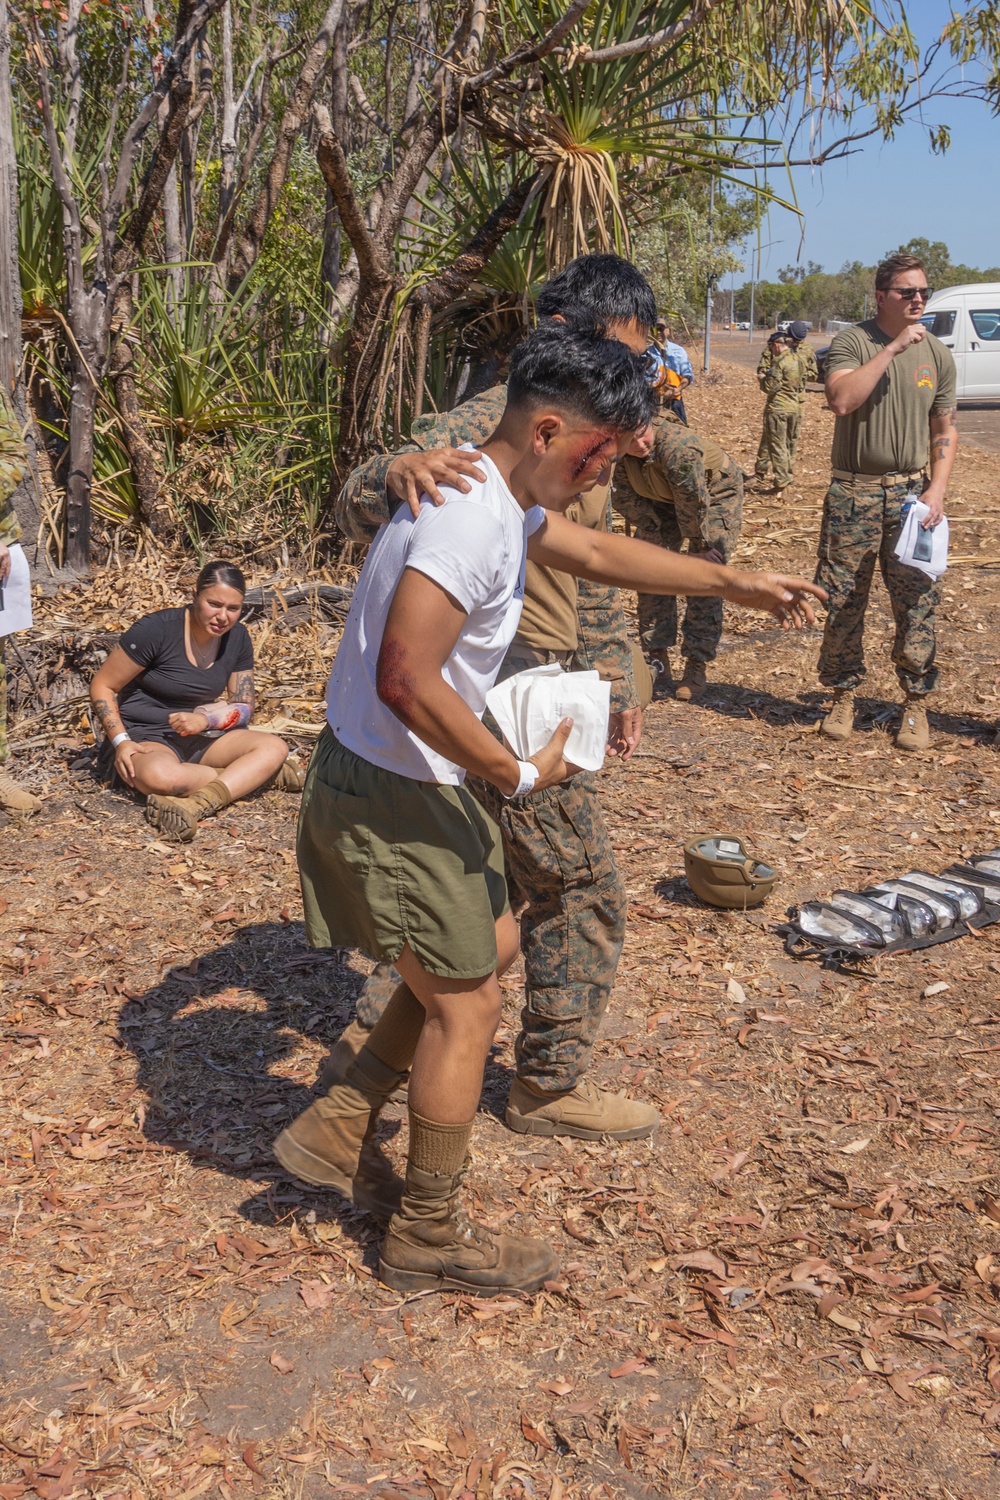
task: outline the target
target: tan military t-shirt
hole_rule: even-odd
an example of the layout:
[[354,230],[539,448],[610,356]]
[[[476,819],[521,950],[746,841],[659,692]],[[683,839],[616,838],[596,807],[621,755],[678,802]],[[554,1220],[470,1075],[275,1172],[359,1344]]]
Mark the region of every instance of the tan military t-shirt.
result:
[[[872,475],[920,470],[927,464],[930,444],[929,423],[930,416],[954,408],[956,401],[956,370],[951,352],[930,333],[923,341],[898,354],[870,396],[856,411],[836,419],[831,462],[834,469]],[[826,360],[826,374],[856,369],[873,358],[892,341],[872,319],[836,334]]]
[[[529,559],[527,563],[524,604],[515,640],[541,651],[575,651],[578,645],[577,580],[574,576],[537,565]],[[569,519],[592,529],[606,530],[609,487],[600,486],[585,494],[564,512]]]

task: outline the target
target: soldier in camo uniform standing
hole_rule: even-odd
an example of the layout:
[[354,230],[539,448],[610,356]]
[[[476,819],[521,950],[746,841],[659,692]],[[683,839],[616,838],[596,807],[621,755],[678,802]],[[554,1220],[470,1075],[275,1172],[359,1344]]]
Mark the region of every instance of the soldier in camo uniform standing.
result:
[[[513,908],[519,912],[527,989],[505,1122],[518,1133],[626,1140],[650,1136],[660,1118],[654,1106],[599,1088],[585,1074],[614,983],[625,932],[626,900],[592,774],[581,773],[538,794],[506,800],[491,785],[469,778],[467,784],[500,826]],[[618,591],[528,563],[520,625],[497,680],[539,664],[557,662],[572,670],[598,669],[611,683],[611,751],[626,760],[640,741],[641,717],[629,641]],[[338,524],[353,539],[368,542],[400,502],[416,507],[423,492],[441,504],[440,482],[467,489],[463,474],[475,474],[475,453],[454,451],[459,443],[483,443],[496,428],[507,397],[501,385],[447,413],[414,421],[409,448],[370,461],[352,473],[335,506]],[[637,354],[645,352],[656,310],[652,290],[633,266],[615,255],[581,256],[542,289],[536,306],[540,317],[588,317],[602,335],[621,339]],[[338,1042],[319,1082],[324,1091],[336,1086],[402,982],[391,965],[376,968],[358,998],[357,1017]],[[317,1146],[301,1116],[275,1142],[276,1156],[302,1177],[303,1146],[315,1157]],[[587,493],[565,514],[583,524],[605,530],[610,513],[607,485]],[[308,1180],[338,1186],[318,1165]],[[484,721],[500,737],[488,714]]]
[[930,510],[922,525],[933,528],[940,520],[958,445],[955,360],[920,321],[931,293],[923,263],[912,255],[897,253],[878,265],[875,279],[876,317],[839,333],[831,345],[826,364],[826,398],[835,415],[831,481],[824,504],[816,579],[830,594],[819,664],[820,683],[834,689],[833,703],[820,728],[827,737],[842,742],[853,732],[855,692],[865,674],[863,647],[864,616],[877,560],[888,593],[896,627],[892,658],[905,700],[895,742],[899,749],[922,753],[930,747],[926,702],[937,685],[935,613],[940,597],[939,584],[916,568],[899,563],[893,551],[906,501],[919,498]]
[[[9,547],[20,540],[21,530],[12,502],[12,497],[26,472],[27,452],[17,423],[4,391],[0,391],[0,584],[8,576],[10,568]],[[3,657],[4,637],[0,637],[0,807],[9,811],[25,814],[37,812],[41,806],[39,799],[19,787],[6,770],[9,754],[7,738],[7,694],[6,669]]]
[[[638,538],[671,550],[680,550],[686,540],[688,552],[702,554],[714,561],[730,563],[741,533],[744,489],[742,471],[713,438],[697,434],[666,411],[655,421],[651,443],[642,439],[618,466],[613,483],[613,505],[632,525]],[[686,601],[681,643],[685,671],[674,693],[681,702],[697,698],[707,684],[707,665],[715,659],[722,633],[723,609],[720,599],[692,598]],[[678,639],[678,600],[674,597],[638,594],[640,635],[645,652],[662,665],[661,685],[671,686],[668,652]]]

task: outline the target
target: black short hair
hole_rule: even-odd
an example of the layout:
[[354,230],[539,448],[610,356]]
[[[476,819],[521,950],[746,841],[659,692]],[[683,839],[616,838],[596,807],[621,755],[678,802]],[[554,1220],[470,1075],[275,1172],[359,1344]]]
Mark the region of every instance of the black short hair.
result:
[[198,574],[194,592],[199,593],[208,588],[219,585],[234,589],[242,595],[246,594],[246,582],[244,574],[236,565],[224,560],[217,559],[206,564]]
[[645,278],[629,261],[611,252],[579,256],[541,287],[536,304],[538,316],[548,318],[558,316],[576,319],[582,316],[590,318],[597,333],[607,338],[611,324],[635,322],[650,330],[657,316],[654,293]]
[[530,334],[513,352],[507,385],[508,405],[521,406],[551,405],[599,425],[606,425],[620,432],[639,430],[652,418],[653,406],[642,357],[632,354],[624,343],[556,322],[547,322]]

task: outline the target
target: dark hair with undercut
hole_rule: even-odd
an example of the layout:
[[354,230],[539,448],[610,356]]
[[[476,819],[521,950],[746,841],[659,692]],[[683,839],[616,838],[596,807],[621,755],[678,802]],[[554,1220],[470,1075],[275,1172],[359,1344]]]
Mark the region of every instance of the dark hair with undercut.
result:
[[645,329],[651,329],[656,317],[655,297],[647,281],[630,262],[612,252],[579,256],[541,287],[536,302],[538,317],[549,318],[558,316],[573,320],[588,319],[598,334],[607,337],[612,324],[638,323]]
[[199,593],[210,587],[220,585],[234,589],[242,595],[246,594],[246,582],[244,574],[236,565],[224,560],[217,559],[206,564],[198,574],[194,592]]
[[642,357],[633,355],[623,343],[557,322],[546,322],[523,340],[512,355],[507,385],[507,404],[517,407],[536,407],[544,403],[620,432],[639,430],[652,418],[653,406]]
[[875,276],[875,290],[888,291],[896,275],[914,271],[926,271],[924,262],[918,257],[911,254],[901,252],[887,257],[877,266]]

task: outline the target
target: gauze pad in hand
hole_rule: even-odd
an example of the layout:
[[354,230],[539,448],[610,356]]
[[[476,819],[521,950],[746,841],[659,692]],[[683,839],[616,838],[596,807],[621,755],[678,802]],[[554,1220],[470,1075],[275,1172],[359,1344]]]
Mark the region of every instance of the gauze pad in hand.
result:
[[487,704],[518,759],[527,759],[547,744],[563,718],[570,717],[575,721],[563,754],[567,761],[583,770],[596,771],[604,764],[610,713],[610,684],[601,680],[597,671],[565,672],[556,664],[548,664],[521,672],[494,686],[487,695]]

